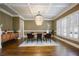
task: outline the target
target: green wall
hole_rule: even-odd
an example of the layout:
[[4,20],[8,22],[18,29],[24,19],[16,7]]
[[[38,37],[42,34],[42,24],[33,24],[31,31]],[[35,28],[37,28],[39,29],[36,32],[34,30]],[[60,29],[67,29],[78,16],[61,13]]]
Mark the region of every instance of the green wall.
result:
[[[19,29],[19,17],[12,17],[0,11],[0,24],[3,24],[2,30],[13,30],[18,31]],[[45,20],[42,25],[43,26],[38,26],[36,25],[34,20],[25,20],[24,23],[24,30],[47,30],[48,26],[47,28],[47,24],[50,24],[50,30],[53,30],[51,29],[56,30],[56,21],[51,21]]]
[[19,30],[19,17],[13,17],[6,14],[0,11],[0,24],[2,24],[3,25],[2,30],[5,31],[3,30],[12,31],[14,30],[17,31]]
[[[56,20],[53,20],[52,23],[52,29],[54,32],[55,35],[56,33]],[[53,32],[52,31],[52,33],[53,33]]]
[[2,30],[12,30],[13,29],[13,25],[11,24],[13,24],[12,17],[0,11],[0,24],[2,24],[3,25]]
[[19,29],[19,17],[13,17],[13,29],[14,31],[18,31]]
[[54,19],[52,22],[52,30],[54,30],[55,32],[56,28],[56,21]]
[[48,28],[47,24],[50,24],[50,31],[52,28],[51,27],[52,21],[44,20],[43,24],[40,26],[38,26],[36,25],[34,20],[25,20],[24,23],[24,30],[47,30]]

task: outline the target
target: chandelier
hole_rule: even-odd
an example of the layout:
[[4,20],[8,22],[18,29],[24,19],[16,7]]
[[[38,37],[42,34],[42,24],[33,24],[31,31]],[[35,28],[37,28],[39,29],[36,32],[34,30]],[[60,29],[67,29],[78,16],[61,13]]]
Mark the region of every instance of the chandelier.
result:
[[41,14],[40,15],[40,11],[38,11],[38,13],[35,17],[35,21],[36,25],[41,26],[43,22],[43,18]]

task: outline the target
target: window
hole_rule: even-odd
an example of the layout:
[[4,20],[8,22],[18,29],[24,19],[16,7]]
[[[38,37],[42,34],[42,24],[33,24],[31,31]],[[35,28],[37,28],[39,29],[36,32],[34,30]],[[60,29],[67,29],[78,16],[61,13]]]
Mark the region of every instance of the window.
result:
[[74,21],[74,29],[73,27],[74,31],[73,29],[74,34],[74,38],[78,38],[78,30],[79,30],[78,26],[79,22],[77,21],[79,21],[78,16],[79,14],[77,13],[75,13],[73,17]]
[[[63,36],[62,37],[66,37],[66,38],[69,38],[73,40],[79,41],[78,39],[79,39],[79,11],[75,12],[61,19],[57,20],[57,35]],[[73,38],[73,39],[72,39]]]
[[62,22],[63,27],[63,35],[66,36],[67,35],[66,30],[67,32],[66,28],[66,24],[67,24],[65,17],[63,21],[62,19],[63,23]]

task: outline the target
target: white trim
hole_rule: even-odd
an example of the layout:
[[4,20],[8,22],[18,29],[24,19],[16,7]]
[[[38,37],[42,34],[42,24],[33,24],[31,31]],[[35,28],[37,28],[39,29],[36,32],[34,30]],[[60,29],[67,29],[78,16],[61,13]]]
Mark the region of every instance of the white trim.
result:
[[56,19],[65,13],[69,10],[76,6],[78,4],[74,4],[72,5],[64,11],[57,16],[52,19],[54,20]]
[[19,16],[23,21],[24,19],[25,18],[19,15]]
[[31,12],[31,13],[33,17],[33,12],[31,7],[29,3],[27,4],[29,9]]
[[[24,32],[47,32],[47,30],[24,30]],[[52,30],[49,30],[50,33]]]
[[11,30],[9,31],[6,32],[15,32]]
[[23,38],[24,36],[24,21],[20,19],[20,21],[19,26],[20,24],[19,33],[19,38]]
[[7,4],[4,4],[15,12],[17,13],[20,18],[24,19],[25,18],[20,15],[19,14],[16,10]]
[[1,37],[2,32],[1,27],[0,25],[0,50],[2,48],[1,41],[2,40]]
[[59,37],[56,36],[54,37],[66,43],[75,47],[79,49],[79,45],[68,41],[64,39],[62,39]]
[[1,11],[5,13],[10,16],[14,16],[12,14],[1,8],[0,7],[0,11]]
[[[36,20],[33,18],[26,18],[23,20]],[[44,20],[51,21],[52,21],[52,19],[44,18]]]
[[[75,38],[63,36],[57,35],[59,36],[70,40],[75,41],[79,42],[78,39],[79,38]],[[72,40],[72,39],[73,39],[74,40]]]
[[2,8],[0,8],[0,11],[10,16],[15,17],[19,17],[24,20],[24,18],[22,16],[18,15],[13,15],[7,11]]
[[[9,32],[13,32],[13,30],[9,30],[11,31],[6,31]],[[4,32],[3,30],[2,32]]]
[[19,17],[19,15],[13,15],[13,17]]
[[[6,32],[14,32],[13,30],[9,30]],[[20,32],[19,30],[15,32]],[[3,30],[2,32],[4,32]]]

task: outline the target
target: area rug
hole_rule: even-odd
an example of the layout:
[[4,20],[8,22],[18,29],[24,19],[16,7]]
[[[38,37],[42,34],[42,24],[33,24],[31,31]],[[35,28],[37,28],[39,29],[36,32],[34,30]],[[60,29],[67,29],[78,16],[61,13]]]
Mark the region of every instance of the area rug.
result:
[[27,43],[27,41],[25,41],[19,45],[19,47],[23,47],[34,46],[57,46],[57,45],[52,39],[51,43],[50,41],[41,41],[43,42],[40,41],[36,42],[38,41],[31,42],[31,41]]

